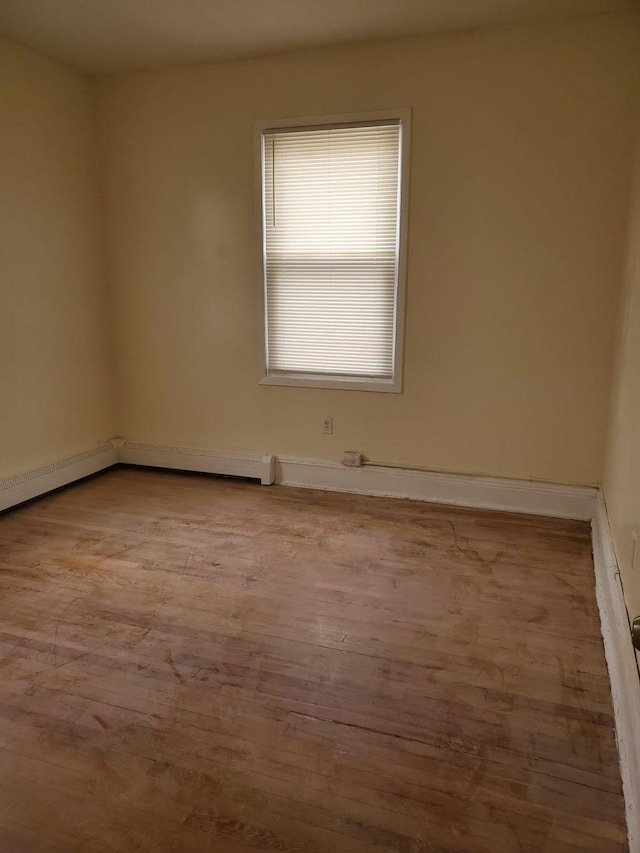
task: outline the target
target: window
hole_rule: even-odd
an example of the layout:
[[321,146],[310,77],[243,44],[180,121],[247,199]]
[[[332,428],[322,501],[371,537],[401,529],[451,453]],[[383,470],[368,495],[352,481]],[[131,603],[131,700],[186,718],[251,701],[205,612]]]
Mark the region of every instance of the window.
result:
[[401,371],[403,296],[406,166],[408,116],[395,113],[335,122],[326,119],[300,122],[296,127],[273,123],[260,129],[266,370],[262,383],[389,391],[401,390]]

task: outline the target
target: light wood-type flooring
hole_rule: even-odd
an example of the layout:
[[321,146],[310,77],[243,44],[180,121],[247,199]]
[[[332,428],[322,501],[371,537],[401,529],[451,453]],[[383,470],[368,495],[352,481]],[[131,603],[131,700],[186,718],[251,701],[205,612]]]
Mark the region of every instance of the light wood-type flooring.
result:
[[147,851],[151,853],[252,853],[391,853],[621,853],[627,847],[609,687],[597,611],[588,523],[288,488],[220,478],[119,468],[0,516],[0,850],[4,853]]

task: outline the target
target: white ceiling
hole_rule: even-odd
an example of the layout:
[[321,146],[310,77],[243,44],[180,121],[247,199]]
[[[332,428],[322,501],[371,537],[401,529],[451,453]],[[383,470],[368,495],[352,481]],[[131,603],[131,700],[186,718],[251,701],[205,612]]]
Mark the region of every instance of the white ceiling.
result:
[[486,27],[536,19],[583,14],[626,11],[639,8],[640,0],[0,0],[0,34],[33,48],[49,56],[90,73],[104,73],[179,64],[253,56],[294,48],[424,32]]

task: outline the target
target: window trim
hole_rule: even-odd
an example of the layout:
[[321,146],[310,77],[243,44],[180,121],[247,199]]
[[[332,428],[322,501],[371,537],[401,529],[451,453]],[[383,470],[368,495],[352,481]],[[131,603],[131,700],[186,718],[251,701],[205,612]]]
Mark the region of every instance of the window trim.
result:
[[[263,385],[401,393],[403,384],[403,364],[407,262],[411,119],[411,108],[316,116],[298,116],[282,119],[259,120],[254,125],[255,186],[260,296],[260,375],[259,384]],[[400,171],[400,196],[395,326],[394,331],[394,374],[392,379],[386,380],[346,376],[342,378],[334,374],[303,374],[269,373],[267,368],[266,301],[266,276],[263,210],[264,177],[263,160],[263,135],[267,130],[282,129],[300,129],[314,127],[368,123],[388,120],[401,122]]]

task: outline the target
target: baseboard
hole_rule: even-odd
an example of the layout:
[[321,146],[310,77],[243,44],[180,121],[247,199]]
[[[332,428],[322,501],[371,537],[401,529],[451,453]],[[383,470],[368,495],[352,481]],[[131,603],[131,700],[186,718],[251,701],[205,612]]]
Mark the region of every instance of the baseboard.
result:
[[308,488],[411,499],[438,503],[576,519],[589,520],[593,517],[598,489],[578,486],[564,486],[545,483],[465,475],[446,474],[370,465],[349,468],[334,462],[288,457],[276,457],[275,482],[284,485]]
[[7,509],[110,467],[118,462],[118,448],[114,442],[110,441],[84,452],[19,474],[0,481],[0,512]]
[[123,463],[215,474],[219,474],[258,479],[266,486],[274,482],[274,456],[237,452],[228,452],[133,442],[125,440],[121,445],[119,453],[119,461]]
[[595,509],[598,489],[467,475],[446,474],[369,465],[353,469],[330,461],[239,452],[230,452],[135,442],[121,439],[114,439],[86,452],[0,481],[0,511],[119,463],[251,478],[260,480],[265,485],[276,483],[307,488],[403,498],[471,507],[580,519],[592,519]]
[[616,726],[616,733],[625,803],[630,853],[640,853],[640,679],[631,639],[628,618],[604,499],[599,496],[592,524],[594,565],[596,581],[596,595],[600,614],[601,626],[610,681]]

